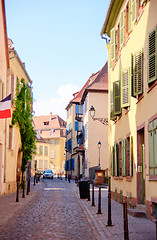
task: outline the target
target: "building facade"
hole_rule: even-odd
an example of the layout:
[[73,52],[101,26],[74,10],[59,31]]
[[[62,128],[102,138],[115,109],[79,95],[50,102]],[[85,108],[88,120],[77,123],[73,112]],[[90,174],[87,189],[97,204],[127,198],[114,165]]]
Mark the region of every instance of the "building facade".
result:
[[32,175],[37,171],[43,171],[47,169],[52,169],[53,173],[57,175],[64,174],[65,156],[65,151],[66,129],[66,122],[57,115],[55,115],[49,114],[51,115],[42,116],[38,116],[33,118],[34,126],[34,130],[36,131],[37,135],[37,143],[36,141],[37,148],[37,152],[35,156],[33,156],[32,167]]
[[110,113],[109,130],[111,185],[112,198],[120,202],[125,199],[130,207],[137,207],[141,205],[146,208],[147,218],[157,218],[157,192],[156,188],[157,172],[157,140],[156,136],[157,120],[157,109],[155,103],[157,99],[157,89],[156,85],[157,77],[157,20],[156,16],[157,0],[146,1],[148,0],[129,0],[119,1],[115,0],[111,1],[101,34],[103,38],[110,39],[110,43],[106,45],[108,49],[109,77],[109,97]]

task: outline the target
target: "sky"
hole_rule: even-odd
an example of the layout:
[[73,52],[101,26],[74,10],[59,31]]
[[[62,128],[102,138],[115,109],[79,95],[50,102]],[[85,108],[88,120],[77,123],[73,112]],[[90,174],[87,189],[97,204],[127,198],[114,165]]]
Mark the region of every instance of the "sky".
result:
[[22,62],[25,62],[25,66],[28,74],[33,82],[33,97],[34,101],[33,106],[36,116],[52,114],[57,114],[66,121],[66,112],[65,108],[73,97],[72,94],[80,90],[92,73],[95,73],[101,69],[107,60],[107,54],[106,41],[100,37],[100,33],[104,23],[110,0],[28,0],[5,0],[7,27],[8,38],[12,39],[14,48],[17,52]]

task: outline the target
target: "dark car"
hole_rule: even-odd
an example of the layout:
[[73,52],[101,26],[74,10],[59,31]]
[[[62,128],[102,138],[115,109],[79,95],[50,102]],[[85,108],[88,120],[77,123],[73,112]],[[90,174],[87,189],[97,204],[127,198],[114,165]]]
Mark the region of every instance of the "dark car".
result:
[[45,178],[49,178],[53,179],[53,174],[52,170],[51,170],[48,169],[44,171],[43,176],[43,180]]

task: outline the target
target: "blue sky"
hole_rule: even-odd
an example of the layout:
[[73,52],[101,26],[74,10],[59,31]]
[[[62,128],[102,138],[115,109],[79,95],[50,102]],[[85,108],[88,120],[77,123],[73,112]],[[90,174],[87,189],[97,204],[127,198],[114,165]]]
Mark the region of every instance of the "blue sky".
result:
[[34,105],[35,115],[46,115],[50,113],[57,114],[66,121],[66,115],[65,108],[72,97],[72,93],[80,90],[91,74],[100,70],[106,62],[107,58],[106,42],[101,38],[100,34],[107,12],[110,0],[45,0],[47,1],[39,0],[5,0],[8,37],[12,39],[15,48],[22,62],[25,62],[26,69],[33,83]]

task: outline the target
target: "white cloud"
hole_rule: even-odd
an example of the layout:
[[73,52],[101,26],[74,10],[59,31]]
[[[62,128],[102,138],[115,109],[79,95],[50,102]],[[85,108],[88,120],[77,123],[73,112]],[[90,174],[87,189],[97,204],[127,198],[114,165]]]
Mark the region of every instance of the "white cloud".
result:
[[78,86],[70,84],[66,84],[68,85],[63,85],[58,88],[56,92],[57,94],[57,96],[46,101],[44,100],[36,100],[33,104],[33,108],[35,112],[35,116],[45,115],[49,115],[51,111],[53,115],[57,114],[58,115],[65,120],[66,120],[66,112],[65,108],[73,97],[73,93],[74,93],[80,90],[79,89]]

